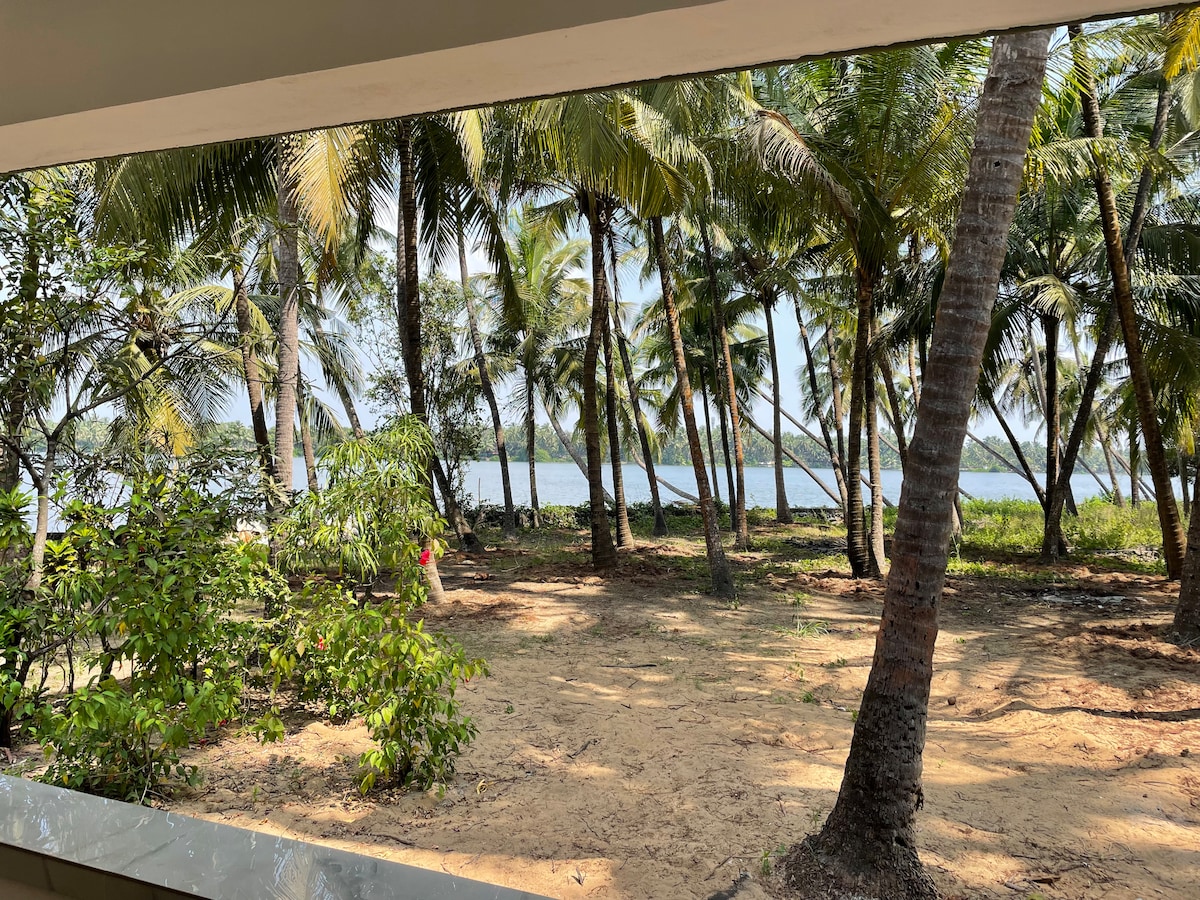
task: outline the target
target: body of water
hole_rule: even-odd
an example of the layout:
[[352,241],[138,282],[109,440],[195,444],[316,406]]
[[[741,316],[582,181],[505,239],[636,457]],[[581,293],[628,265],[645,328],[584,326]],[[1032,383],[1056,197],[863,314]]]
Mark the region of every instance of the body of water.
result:
[[[588,482],[576,465],[569,463],[538,463],[536,467],[539,500],[542,505],[578,505],[588,501]],[[1036,500],[1036,496],[1027,481],[1013,473],[961,472],[960,487],[975,498]],[[464,479],[464,491],[477,500],[488,503],[503,504],[503,493],[499,462],[478,461],[469,464]],[[794,507],[820,507],[837,505],[801,468],[785,467],[784,476],[789,504]],[[746,467],[745,472],[747,507],[775,507],[775,472],[770,467]],[[650,501],[647,475],[638,466],[629,463],[622,468],[627,503]],[[692,466],[657,466],[656,471],[659,476],[691,494],[697,493]],[[514,503],[527,506],[530,501],[528,463],[514,462],[510,466]],[[1100,495],[1100,486],[1089,474],[1073,476],[1072,484],[1077,501]],[[884,496],[893,503],[898,503],[902,478],[901,471],[885,470],[882,474]],[[836,494],[836,483],[831,469],[813,470]],[[724,468],[719,470],[721,498],[728,500]],[[660,492],[664,504],[681,498],[664,487]],[[611,466],[605,461],[605,486],[611,491]],[[1128,495],[1129,482],[1125,478],[1121,488]],[[303,484],[302,463],[298,483]]]

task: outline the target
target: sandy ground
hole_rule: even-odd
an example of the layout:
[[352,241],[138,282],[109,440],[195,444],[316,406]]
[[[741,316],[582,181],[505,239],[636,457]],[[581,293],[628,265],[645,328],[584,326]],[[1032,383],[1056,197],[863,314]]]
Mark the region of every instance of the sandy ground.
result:
[[[806,551],[797,541],[793,566],[750,554],[739,558],[745,587],[737,609],[703,596],[690,546],[643,543],[612,581],[602,582],[577,562],[524,566],[520,550],[505,550],[485,562],[445,562],[448,602],[426,609],[427,620],[490,661],[492,675],[466,686],[463,702],[481,732],[444,793],[382,793],[363,800],[353,791],[354,758],[368,745],[362,728],[299,720],[284,742],[266,747],[232,736],[193,755],[206,774],[205,787],[170,804],[181,812],[565,898],[709,898],[744,871],[752,876],[738,900],[774,890],[765,874],[776,852],[819,825],[833,804],[871,654],[882,593],[833,571],[801,572]],[[926,805],[920,820],[921,855],[948,897],[1193,898],[1200,896],[1200,655],[1160,641],[1173,598],[1160,579],[1059,569],[1058,583],[951,579],[938,643],[925,765]]]

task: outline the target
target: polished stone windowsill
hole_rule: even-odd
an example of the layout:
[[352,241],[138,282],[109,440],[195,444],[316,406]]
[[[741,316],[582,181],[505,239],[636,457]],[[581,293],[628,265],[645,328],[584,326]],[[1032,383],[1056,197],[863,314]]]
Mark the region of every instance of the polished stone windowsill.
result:
[[102,898],[153,900],[201,897],[207,900],[499,900],[546,900],[533,894],[334,849],[83,794],[8,776],[0,776],[0,890],[6,890],[5,880],[30,888],[25,896],[64,896],[87,900]]

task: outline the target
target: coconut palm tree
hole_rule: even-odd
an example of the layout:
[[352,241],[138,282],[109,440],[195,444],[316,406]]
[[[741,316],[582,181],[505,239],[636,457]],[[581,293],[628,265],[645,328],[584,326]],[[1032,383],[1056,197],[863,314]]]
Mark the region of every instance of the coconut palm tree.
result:
[[979,46],[972,42],[913,48],[769,70],[760,77],[757,93],[761,106],[745,127],[746,138],[768,165],[807,189],[814,209],[824,213],[837,243],[831,250],[854,275],[857,319],[850,387],[849,431],[846,458],[848,551],[855,576],[880,574],[882,503],[873,503],[872,542],[862,520],[860,476],[863,429],[868,428],[868,444],[878,440],[872,415],[874,386],[869,354],[877,307],[875,294],[884,275],[911,234],[921,235],[928,245],[944,247],[966,159],[970,118],[963,87],[972,80],[979,60]]

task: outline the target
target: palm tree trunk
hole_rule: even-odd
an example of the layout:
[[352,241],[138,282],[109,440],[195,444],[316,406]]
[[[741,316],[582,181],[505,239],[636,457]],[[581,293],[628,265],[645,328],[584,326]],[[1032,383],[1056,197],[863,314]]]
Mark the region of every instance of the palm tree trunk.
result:
[[840,367],[837,361],[835,345],[831,329],[827,327],[825,331],[824,338],[827,349],[831,391],[831,408],[837,445],[837,451],[842,473],[843,481],[846,481],[846,443],[844,431],[845,414],[842,395],[842,384]]
[[[1137,402],[1138,418],[1145,447],[1145,453],[1155,491],[1158,515],[1163,535],[1164,553],[1168,578],[1177,580],[1181,575],[1185,548],[1185,538],[1168,470],[1153,388],[1143,353],[1115,197],[1106,166],[1098,153],[1093,151],[1094,179],[1098,198],[1110,272],[1112,276],[1120,321],[1126,347],[1126,356]],[[1072,24],[1069,28],[1076,75],[1083,88],[1080,92],[1086,129],[1088,137],[1099,138],[1103,131],[1095,84],[1081,43],[1082,27]]]
[[504,504],[503,532],[506,539],[516,538],[516,520],[505,435],[497,400],[488,368],[478,321],[473,291],[470,289],[462,214],[460,209],[458,221],[458,249],[461,285],[464,293],[464,302],[480,387],[490,412],[500,466]]
[[736,517],[733,511],[737,504],[737,493],[734,478],[732,458],[730,447],[728,428],[727,400],[725,398],[725,389],[726,381],[724,377],[723,357],[719,347],[716,327],[709,328],[711,353],[717,369],[715,405],[716,403],[721,438],[722,458],[725,470],[730,512],[730,531],[736,531]]
[[319,491],[314,444],[310,428],[307,400],[304,390],[302,378],[298,376],[296,385],[298,418],[300,428],[301,442],[306,473],[307,486],[309,491],[315,493]]
[[[1061,408],[1058,385],[1058,342],[1060,327],[1059,319],[1052,315],[1042,315],[1045,344],[1045,410],[1047,427],[1045,489],[1048,497],[1052,495],[1060,479]],[[1057,559],[1059,547],[1065,543],[1062,533],[1061,506],[1055,516],[1053,503],[1046,503],[1044,510],[1044,535],[1042,551],[1042,560],[1051,562]]]
[[989,396],[988,401],[991,412],[1004,432],[1025,477],[1033,489],[1040,504],[1045,511],[1047,505],[1047,499],[1041,484],[1033,472],[1020,443],[993,397]]
[[654,518],[653,535],[659,537],[667,535],[668,531],[665,516],[663,512],[653,456],[650,446],[646,421],[642,413],[639,391],[634,373],[627,340],[622,331],[618,307],[614,302],[612,309],[612,326],[616,335],[616,342],[619,349],[629,397],[644,461],[643,466],[647,474]]
[[50,434],[47,438],[46,447],[42,462],[42,471],[38,474],[30,473],[36,493],[35,529],[29,557],[29,568],[30,574],[25,585],[25,591],[34,592],[40,588],[44,572],[44,564],[48,538],[50,496],[59,445],[57,438]]
[[1194,644],[1200,640],[1200,472],[1194,480],[1194,493],[1192,501],[1192,515],[1189,522],[1188,545],[1181,577],[1181,585],[1173,623],[1173,628],[1181,640]]
[[[420,280],[418,250],[416,182],[413,155],[411,121],[402,118],[397,124],[397,147],[400,164],[400,183],[397,231],[397,293],[401,340],[412,414],[428,426],[429,421],[424,390],[421,317]],[[430,463],[431,475],[425,485],[431,497],[434,493],[434,480],[443,495],[447,517],[455,531],[463,551],[482,552],[484,548],[461,512],[449,483],[435,454]],[[424,568],[429,587],[429,598],[436,602],[444,599],[435,553],[431,553],[428,564]],[[431,538],[425,538],[425,549],[433,550]]]
[[606,418],[615,502],[616,530],[616,543],[619,548],[632,549],[634,542],[629,519],[623,484],[623,473],[616,387],[616,376],[612,348],[611,328],[607,316],[602,327],[602,333],[606,386],[605,396],[606,402]]
[[1040,96],[1051,29],[997,36],[979,108],[975,140],[958,225],[935,324],[928,370],[909,453],[910,472],[902,491],[883,612],[872,668],[863,697],[838,799],[821,832],[792,850],[785,862],[786,880],[796,887],[813,880],[814,868],[824,869],[822,883],[870,896],[909,900],[938,897],[938,891],[922,867],[916,851],[915,817],[924,800],[921,776],[938,608],[946,576],[953,505],[965,434],[970,417],[1032,124]]
[[872,578],[881,576],[884,570],[885,550],[884,546],[883,497],[881,477],[881,453],[877,405],[877,385],[874,362],[869,360],[866,380],[864,386],[865,423],[867,434],[867,451],[871,498],[869,545],[869,574]]
[[772,434],[775,483],[776,493],[776,521],[780,524],[793,524],[793,519],[786,494],[785,473],[783,463],[783,442],[780,394],[780,374],[773,321],[773,307],[776,299],[773,294],[764,293],[761,298],[766,324],[769,357],[772,375],[773,429]]
[[667,253],[661,217],[651,217],[652,236],[662,290],[665,312],[680,394],[680,400],[699,497],[713,594],[722,598],[734,598],[735,592],[732,577],[721,541],[718,519],[710,490],[693,404],[692,392]]
[[[361,440],[365,435],[353,396],[345,378],[335,370],[326,369],[324,373],[327,382],[333,387],[346,414],[353,435],[356,440]],[[315,336],[319,340],[324,340],[324,332],[318,320],[313,326]]]
[[256,350],[257,342],[253,330],[249,299],[241,269],[237,267],[233,270],[235,314],[243,366],[243,375],[247,388],[253,433],[261,467],[265,477],[265,486],[269,493],[275,478],[274,457],[266,420],[262,386],[263,376]]
[[1130,423],[1129,432],[1129,461],[1126,467],[1131,479],[1130,504],[1135,510],[1138,506],[1140,501],[1139,490],[1141,483],[1139,472],[1141,462],[1139,441],[1135,423]]
[[718,509],[722,501],[720,494],[716,454],[711,424],[710,403],[708,394],[707,379],[702,367],[700,373],[700,380],[706,437],[708,448],[709,465],[711,469],[714,499]]
[[604,501],[602,476],[603,463],[600,439],[597,377],[599,352],[607,317],[605,284],[604,237],[607,231],[607,205],[592,192],[585,197],[586,212],[591,232],[593,291],[591,318],[583,361],[583,418],[589,489],[593,568],[600,570],[615,569],[617,558]]
[[1113,503],[1117,508],[1124,508],[1124,499],[1117,471],[1114,462],[1114,455],[1109,434],[1098,417],[1096,420],[1097,434],[1104,457],[1111,484]]
[[[561,444],[568,453],[586,479],[589,475],[587,461],[580,453],[562,427],[555,413],[546,407],[547,414],[552,427]],[[615,498],[602,486],[602,498],[607,503],[613,503]]]
[[[834,502],[838,503],[838,496],[808,465],[803,458],[785,447],[784,452],[795,465],[807,474],[812,481]],[[769,441],[772,439],[769,433],[748,416],[744,416],[743,421],[753,430]]]
[[816,369],[807,329],[801,317],[799,302],[796,302],[796,316],[801,338],[812,401],[812,413],[818,420],[825,449],[829,457],[834,474],[842,509],[846,508],[847,501],[844,469],[840,457],[835,450],[828,418],[821,413],[820,392]]
[[1182,450],[1177,450],[1177,464],[1181,486],[1181,494],[1183,505],[1183,514],[1185,518],[1190,518],[1191,510],[1191,500],[1189,490],[1188,459]]
[[886,353],[880,352],[877,362],[878,370],[883,381],[888,402],[888,406],[891,411],[891,425],[897,441],[896,450],[900,460],[902,473],[906,467],[907,461],[907,441],[899,398],[894,379],[894,374]]
[[851,394],[847,453],[845,458],[847,467],[847,507],[845,512],[848,556],[853,576],[857,578],[878,577],[879,571],[872,571],[870,538],[866,527],[860,482],[862,457],[861,448],[866,414],[866,396],[869,367],[869,343],[874,307],[873,296],[875,277],[860,267],[856,271],[857,293],[857,320],[851,383]]
[[527,460],[529,475],[531,514],[531,527],[537,529],[541,527],[540,507],[537,490],[536,463],[535,391],[531,381],[527,376],[526,383],[526,405],[525,422],[527,449]]
[[297,409],[295,390],[299,369],[299,304],[300,282],[298,247],[298,217],[296,188],[290,171],[293,149],[290,137],[276,138],[277,172],[277,206],[278,228],[276,246],[276,258],[280,311],[278,331],[275,451],[275,470],[284,505],[289,504],[293,482],[294,431]]
[[[1079,411],[1064,450],[1058,489],[1050,495],[1051,515],[1060,518],[1075,460],[1081,448],[1086,425],[1093,413],[1095,396],[1102,378],[1105,360],[1116,335],[1119,319],[1115,296],[1093,354],[1080,399]],[[1132,267],[1148,209],[1154,178],[1154,169],[1147,163],[1142,169],[1134,201],[1124,253],[1126,267]],[[1153,154],[1160,148],[1166,133],[1171,103],[1171,91],[1167,80],[1160,78],[1155,119],[1151,132],[1148,148]],[[1113,501],[1117,507],[1125,506],[1120,484],[1114,465],[1111,441],[1098,416],[1096,426],[1112,485]]]
[[724,309],[724,301],[716,271],[707,222],[701,220],[700,228],[707,275],[711,290],[715,324],[721,349],[725,382],[725,397],[729,405],[730,429],[733,441],[736,482],[736,496],[731,498],[731,517],[736,549],[749,549],[749,535],[745,499],[745,462],[738,396]]

